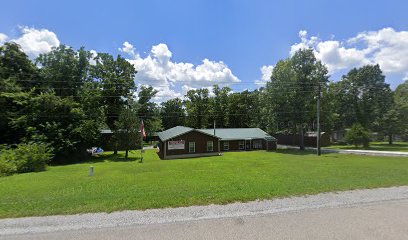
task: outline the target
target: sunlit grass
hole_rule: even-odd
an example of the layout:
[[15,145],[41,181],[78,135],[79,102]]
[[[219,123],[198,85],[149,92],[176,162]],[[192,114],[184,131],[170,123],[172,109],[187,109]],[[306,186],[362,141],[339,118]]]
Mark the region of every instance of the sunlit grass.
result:
[[[408,184],[408,158],[398,157],[383,157],[331,154],[326,154],[318,157],[311,153],[286,150],[275,152],[258,151],[250,152],[229,152],[221,156],[176,160],[160,160],[154,150],[146,150],[144,163],[139,163],[140,151],[131,152],[130,159],[126,160],[123,153],[117,156],[107,153],[100,157],[91,159],[94,161],[62,166],[53,166],[44,172],[23,174],[0,178],[0,218],[41,215],[68,214],[91,212],[108,212],[129,209],[144,209],[208,204],[213,203],[222,204],[237,201],[246,201],[258,199],[267,199],[295,195],[312,194],[322,192],[364,188],[384,187]],[[89,169],[91,165],[95,167],[95,176],[89,177]]]

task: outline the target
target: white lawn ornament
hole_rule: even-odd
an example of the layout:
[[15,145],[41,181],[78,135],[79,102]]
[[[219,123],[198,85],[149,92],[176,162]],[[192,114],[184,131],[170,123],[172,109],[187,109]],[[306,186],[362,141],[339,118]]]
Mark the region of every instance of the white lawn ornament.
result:
[[103,153],[104,152],[102,148],[98,147],[93,147],[91,148],[86,150],[87,152],[88,153],[92,155],[92,156],[96,156]]

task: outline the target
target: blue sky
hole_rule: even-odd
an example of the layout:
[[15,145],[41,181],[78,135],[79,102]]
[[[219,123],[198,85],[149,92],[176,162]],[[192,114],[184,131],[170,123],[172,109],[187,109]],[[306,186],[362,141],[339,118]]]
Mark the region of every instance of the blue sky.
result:
[[[276,62],[280,59],[290,57],[290,52],[302,47],[309,46],[315,48],[318,58],[328,65],[333,79],[337,80],[352,67],[357,67],[367,63],[380,63],[387,77],[387,81],[394,87],[408,77],[408,26],[408,1],[270,1],[196,0],[102,1],[26,1],[14,0],[2,2],[2,13],[0,17],[0,41],[15,40],[20,43],[30,56],[34,57],[40,52],[47,51],[46,43],[51,46],[63,43],[77,48],[84,46],[90,50],[124,55],[138,68],[140,74],[136,79],[137,83],[157,85],[162,94],[163,99],[173,96],[180,96],[188,89],[200,87],[208,87],[217,82],[232,86],[235,90],[252,89],[262,85]],[[127,48],[123,48],[124,42],[128,42]],[[264,76],[260,69],[264,66]]]

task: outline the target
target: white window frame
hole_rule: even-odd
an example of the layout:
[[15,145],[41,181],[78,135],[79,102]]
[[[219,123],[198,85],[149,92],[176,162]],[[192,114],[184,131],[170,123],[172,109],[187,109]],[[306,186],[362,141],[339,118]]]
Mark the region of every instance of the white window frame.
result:
[[214,142],[212,141],[207,141],[207,152],[213,152],[214,150]]
[[[195,153],[196,151],[196,146],[195,142],[189,142],[189,153]],[[193,147],[193,152],[192,150]]]
[[245,141],[243,140],[241,141],[239,141],[239,150],[245,150]]
[[224,141],[223,144],[223,150],[225,151],[229,151],[229,141]]

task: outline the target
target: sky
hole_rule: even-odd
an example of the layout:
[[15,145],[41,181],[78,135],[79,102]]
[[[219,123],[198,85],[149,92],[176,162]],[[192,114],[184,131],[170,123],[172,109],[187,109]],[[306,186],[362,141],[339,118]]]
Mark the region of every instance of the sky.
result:
[[163,101],[176,97],[182,97],[188,90],[198,88],[209,88],[214,84],[231,87],[234,91],[251,90],[262,86],[268,81],[274,66],[280,59],[289,58],[297,49],[310,47],[314,49],[316,57],[328,67],[331,80],[337,81],[352,68],[360,67],[366,64],[380,64],[387,81],[394,88],[408,78],[408,1],[344,0],[340,1],[318,0],[298,1],[290,0],[280,1],[246,0],[190,0],[88,1],[15,0],[2,2],[0,18],[0,45],[7,41],[18,42],[31,59],[49,51],[60,44],[65,44],[77,49],[83,46],[93,52],[107,52],[114,55],[120,54],[133,64],[138,72],[135,79],[136,84],[152,85],[159,91],[155,101]]

